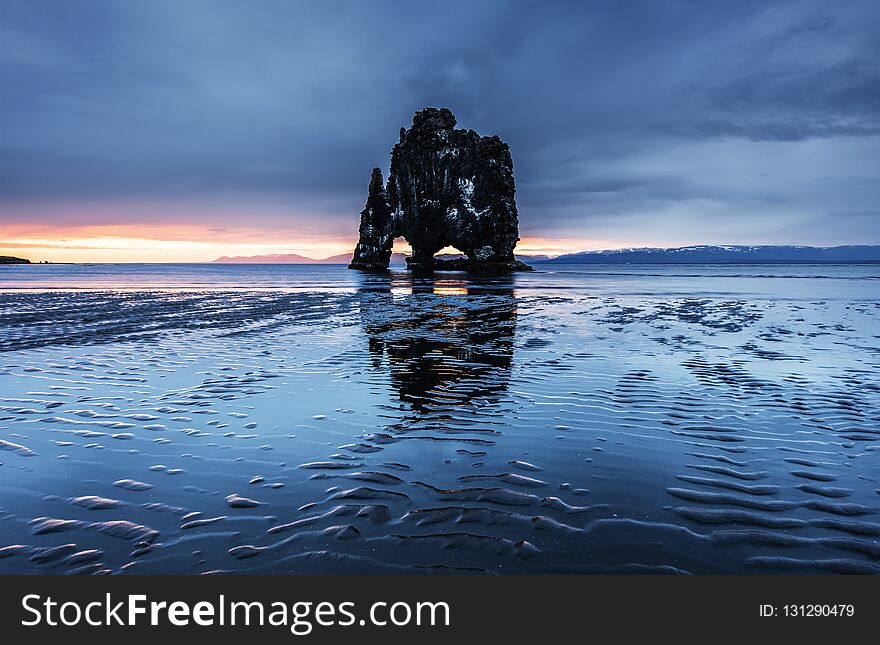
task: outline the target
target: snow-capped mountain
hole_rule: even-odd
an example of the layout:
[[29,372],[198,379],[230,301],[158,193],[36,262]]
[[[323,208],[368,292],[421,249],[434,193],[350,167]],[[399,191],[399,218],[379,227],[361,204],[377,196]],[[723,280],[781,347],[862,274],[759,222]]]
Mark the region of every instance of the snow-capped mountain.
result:
[[786,245],[699,245],[674,248],[634,248],[588,251],[563,255],[543,263],[562,264],[698,264],[775,263],[791,264],[804,263],[880,263],[880,246],[856,245],[825,247]]

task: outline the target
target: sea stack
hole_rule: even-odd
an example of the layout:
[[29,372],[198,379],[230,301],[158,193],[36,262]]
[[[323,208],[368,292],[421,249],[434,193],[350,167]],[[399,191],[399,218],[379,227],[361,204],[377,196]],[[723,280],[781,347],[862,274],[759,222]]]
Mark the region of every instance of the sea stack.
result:
[[[532,270],[527,265],[515,259],[513,251],[518,239],[518,215],[514,197],[515,191],[512,160],[508,146],[498,136],[481,136],[473,130],[456,129],[456,118],[447,108],[427,108],[415,113],[411,129],[400,128],[400,141],[393,147],[390,174],[384,188],[380,168],[373,169],[365,209],[361,212],[360,233],[350,268],[374,270],[387,269],[394,239],[402,236],[414,250],[407,262],[410,269],[453,269],[499,271]],[[465,259],[444,261],[433,258],[437,251],[450,245],[465,254]]]

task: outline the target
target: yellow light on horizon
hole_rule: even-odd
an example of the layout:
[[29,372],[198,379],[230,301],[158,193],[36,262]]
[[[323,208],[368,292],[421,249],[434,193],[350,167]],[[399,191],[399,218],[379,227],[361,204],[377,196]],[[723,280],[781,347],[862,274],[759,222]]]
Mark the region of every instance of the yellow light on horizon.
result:
[[[211,262],[222,257],[243,257],[286,254],[294,254],[318,260],[353,252],[356,240],[344,238],[316,238],[313,232],[308,238],[292,239],[287,235],[274,241],[266,230],[224,230],[222,234],[196,226],[155,226],[134,226],[70,227],[54,231],[41,226],[29,233],[22,231],[22,227],[0,226],[0,254],[27,258],[34,262],[42,261],[82,263],[198,263]],[[619,243],[599,240],[526,236],[517,244],[516,253],[522,255],[556,255],[594,249],[620,247]],[[393,252],[407,254],[413,251],[403,238],[394,241]],[[439,253],[459,253],[452,247],[446,247]]]
[[112,236],[89,237],[44,238],[28,237],[0,239],[0,254],[27,258],[33,262],[38,261],[85,263],[131,263],[135,262],[156,263],[190,263],[211,262],[221,257],[252,256],[282,254],[293,254],[320,259],[352,251],[353,247],[350,243],[335,241],[302,243],[293,241],[268,244],[251,242],[233,243],[171,239]]

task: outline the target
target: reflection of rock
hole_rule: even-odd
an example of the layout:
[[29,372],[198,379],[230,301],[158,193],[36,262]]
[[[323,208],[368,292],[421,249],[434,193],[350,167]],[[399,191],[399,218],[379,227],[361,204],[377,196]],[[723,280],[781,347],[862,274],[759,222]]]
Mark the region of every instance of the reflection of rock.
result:
[[[493,285],[493,290],[474,292],[466,282],[448,279],[411,279],[402,284],[377,275],[371,283],[360,288],[361,317],[375,366],[387,368],[400,398],[418,411],[445,406],[472,405],[480,399],[491,400],[507,389],[513,355],[516,320],[516,303],[511,285]],[[467,296],[467,300],[459,299],[455,296]]]
[[[373,169],[366,206],[361,214],[360,235],[350,268],[386,269],[394,238],[403,236],[414,250],[409,262],[410,268],[437,268],[510,270],[531,270],[528,266],[514,259],[513,251],[518,239],[518,216],[514,197],[515,187],[509,147],[496,136],[482,137],[472,130],[455,129],[456,119],[448,109],[427,108],[415,114],[410,130],[401,128],[399,143],[394,146],[387,185],[383,190],[381,170]],[[433,259],[434,254],[446,246],[454,246],[468,258],[448,265]]]

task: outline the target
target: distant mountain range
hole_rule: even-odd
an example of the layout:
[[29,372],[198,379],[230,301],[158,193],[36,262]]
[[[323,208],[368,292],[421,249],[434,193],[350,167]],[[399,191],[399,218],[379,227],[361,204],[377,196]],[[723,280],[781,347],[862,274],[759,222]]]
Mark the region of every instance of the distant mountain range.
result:
[[[250,256],[222,256],[211,263],[237,264],[350,264],[352,257],[352,253],[345,253],[321,259],[317,259],[295,254],[277,254]],[[537,262],[549,260],[551,256],[541,255],[530,256],[520,255],[518,259],[528,262]],[[407,255],[402,253],[393,253],[391,257],[391,265],[404,266]],[[462,254],[441,254],[435,257],[443,260],[462,258]]]
[[542,264],[722,264],[777,263],[781,264],[838,263],[880,263],[880,246],[858,245],[827,247],[795,246],[764,246],[728,245],[719,246],[702,245],[673,248],[636,248],[590,251],[568,254],[544,261]]
[[[352,253],[344,253],[321,259],[317,259],[295,254],[276,254],[249,256],[222,256],[211,263],[237,264],[349,264],[352,258]],[[391,257],[391,264],[404,265],[406,255],[401,253],[394,253]]]
[[[549,264],[743,264],[777,263],[781,264],[816,263],[880,263],[880,246],[860,245],[821,247],[786,245],[699,245],[673,248],[634,248],[587,251],[553,257],[545,255],[517,255],[517,259],[528,263]],[[317,259],[295,254],[277,254],[250,256],[220,257],[212,263],[241,264],[348,264],[353,256],[350,252],[321,259]],[[390,263],[395,266],[405,266],[406,253],[393,253]],[[446,260],[465,257],[460,254],[439,254],[436,258]]]
[[30,260],[11,256],[0,256],[0,264],[30,264]]

